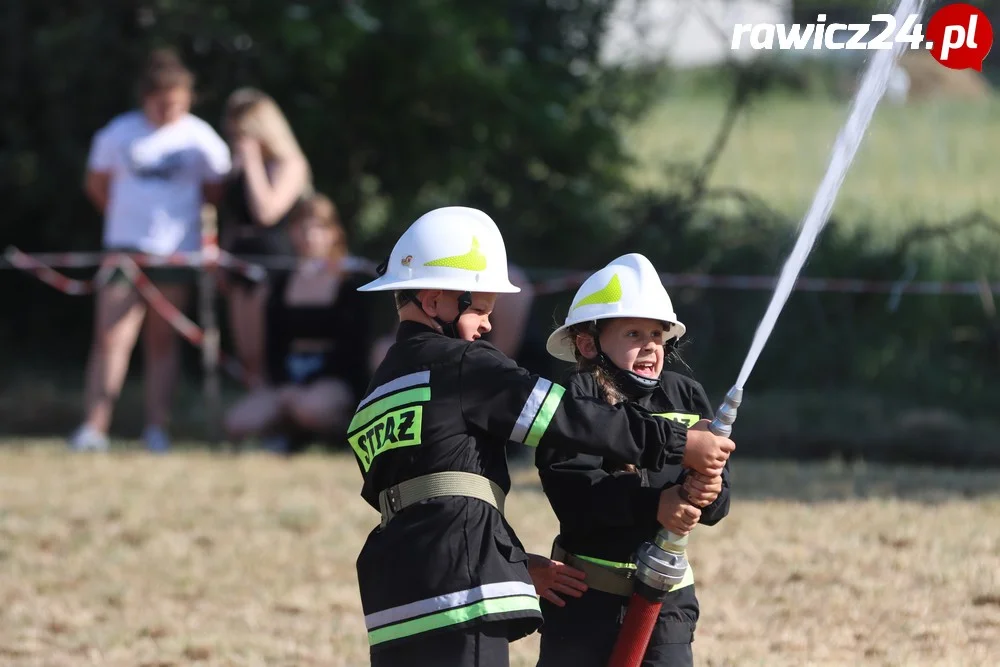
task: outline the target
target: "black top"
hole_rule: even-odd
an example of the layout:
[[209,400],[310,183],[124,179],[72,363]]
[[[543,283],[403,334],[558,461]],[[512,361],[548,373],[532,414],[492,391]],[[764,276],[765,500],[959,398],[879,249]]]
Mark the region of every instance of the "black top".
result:
[[[248,186],[245,172],[241,170],[236,174],[226,179],[224,189],[222,205],[224,224],[236,227],[255,227],[260,226],[249,206],[249,199]],[[276,224],[267,228],[273,228],[284,227],[287,221],[287,217],[294,205],[293,203]]]
[[[369,379],[367,364],[370,341],[368,316],[363,294],[356,291],[357,287],[367,282],[365,275],[346,275],[332,304],[319,305],[288,305],[285,296],[291,272],[276,272],[266,309],[266,355],[267,371],[273,384],[304,384],[320,378],[340,378],[348,384],[359,398]],[[330,345],[321,352],[296,352],[294,342],[302,339],[323,341]]]
[[[242,171],[226,180],[220,214],[220,235],[223,229],[236,229],[238,233],[227,244],[227,250],[238,256],[293,256],[295,252],[288,234],[288,221],[292,206],[275,224],[266,226],[259,224],[251,212],[249,205],[245,172]],[[254,284],[242,277],[237,271],[233,273],[237,283],[249,287]],[[268,271],[272,279],[276,271]]]
[[[380,491],[414,477],[442,471],[464,471],[488,477],[506,492],[511,487],[505,452],[508,441],[540,446],[571,447],[601,455],[612,456],[657,470],[682,460],[687,429],[672,421],[655,418],[630,405],[613,406],[525,371],[486,341],[469,342],[444,336],[421,324],[403,321],[392,346],[374,376],[347,432],[364,478],[362,496],[375,509]],[[536,630],[541,619],[521,543],[502,515],[486,502],[461,496],[446,496],[423,501],[398,513],[384,529],[377,528],[370,533],[357,564],[362,601],[371,643],[401,641],[410,636],[497,621],[506,621],[508,638],[515,639]],[[447,625],[409,622],[429,614]]]

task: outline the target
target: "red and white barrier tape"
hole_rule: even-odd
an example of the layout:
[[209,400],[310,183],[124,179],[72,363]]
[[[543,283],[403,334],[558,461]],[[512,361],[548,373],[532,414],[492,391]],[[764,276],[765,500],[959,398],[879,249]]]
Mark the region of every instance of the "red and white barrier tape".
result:
[[62,293],[72,295],[80,295],[93,293],[97,288],[106,283],[118,265],[116,259],[111,257],[103,258],[99,270],[91,280],[72,279],[56,271],[46,263],[13,247],[9,247],[5,253],[5,257],[12,267],[28,272]]
[[[99,265],[105,261],[123,253],[111,251],[105,252],[33,253],[31,257],[53,268],[87,268]],[[201,252],[180,252],[169,255],[153,255],[141,253],[133,253],[129,255],[136,264],[142,267],[159,266],[199,266],[204,263],[208,263],[207,258],[203,260]],[[12,246],[7,251],[16,250],[22,252]]]
[[[33,275],[62,293],[70,295],[90,294],[108,282],[114,271],[120,269],[150,306],[162,317],[184,338],[194,346],[201,347],[204,341],[204,331],[194,322],[187,317],[162,294],[142,271],[137,261],[122,252],[102,257],[101,267],[93,279],[87,280],[72,279],[58,272],[38,259],[12,247],[7,249],[5,255],[11,265]],[[240,364],[220,351],[220,363],[223,369],[237,381],[245,382],[245,375]]]
[[[200,327],[186,316],[159,291],[134,260],[127,256],[121,256],[119,265],[122,271],[149,305],[162,317],[183,337],[194,346],[199,348],[203,346],[205,334]],[[220,350],[219,360],[221,367],[237,381],[245,382],[245,374],[240,364]]]
[[[982,290],[979,282],[912,281],[878,281],[846,279],[801,278],[796,282],[795,289],[801,291],[845,293],[891,293],[942,294],[977,294]],[[711,288],[745,290],[774,290],[778,278],[771,276],[726,276],[699,274],[659,274],[665,287],[691,287],[707,289]],[[592,274],[580,273],[540,282],[534,285],[535,295],[548,295],[578,288]],[[988,286],[994,293],[1000,293],[1000,283],[993,283]]]
[[[251,280],[260,281],[266,277],[266,269],[293,269],[301,265],[301,259],[293,256],[235,256],[215,245],[206,243],[203,251],[173,253],[169,255],[157,255],[134,253],[127,255],[141,268],[158,267],[180,267],[197,268],[216,265],[237,271]],[[105,252],[37,253],[29,256],[50,268],[87,268],[101,265],[109,259],[123,253],[110,251]],[[343,261],[347,272],[375,274],[376,263],[361,257],[349,256]],[[8,256],[13,251],[25,254],[12,246],[7,249]]]
[[[979,294],[984,286],[974,281],[912,281],[909,276],[897,281],[882,281],[829,278],[799,278],[794,289],[801,291],[844,293],[933,294]],[[293,257],[270,256],[236,257],[213,245],[202,252],[177,253],[166,256],[140,254],[126,255],[139,267],[171,266],[196,268],[206,265],[217,265],[237,271],[256,282],[265,278],[264,268],[293,269],[301,261]],[[5,254],[12,266],[32,273],[50,285],[62,285],[66,294],[85,294],[94,291],[90,282],[70,279],[52,270],[56,268],[79,268],[108,265],[108,260],[123,253],[43,253],[30,255],[10,246]],[[662,273],[660,277],[666,287],[690,287],[706,289],[773,290],[777,282],[776,276],[754,276]],[[535,295],[548,295],[576,289],[587,279],[591,272],[574,272],[563,276],[533,283]],[[345,259],[347,272],[375,274],[375,263],[363,258],[351,256]],[[1000,282],[987,286],[995,293],[1000,293]]]
[[[262,267],[219,250],[208,238],[203,252],[181,253],[165,256],[139,254],[133,255],[119,252],[101,253],[63,253],[30,255],[12,246],[8,247],[4,255],[12,267],[28,272],[64,294],[73,295],[91,294],[108,282],[115,271],[120,269],[150,306],[184,338],[196,347],[203,347],[205,331],[166,299],[140,267],[161,267],[165,266],[195,268],[218,265],[234,269],[251,279],[259,281],[267,276]],[[100,267],[94,278],[87,280],[74,279],[57,272],[52,266],[78,268],[96,266]],[[236,380],[245,382],[245,373],[237,361],[220,351],[220,363],[223,369]],[[345,260],[347,271],[374,273],[374,264],[362,258],[349,257]],[[267,258],[271,264],[277,259],[287,268],[294,268],[300,261],[296,258]]]
[[[159,266],[196,267],[218,263],[249,272],[260,267],[236,258],[210,244],[204,253],[181,253],[165,257],[119,253],[66,253],[42,255],[29,255],[12,246],[7,248],[5,256],[12,267],[28,272],[64,294],[73,295],[89,294],[108,282],[115,270],[120,269],[150,306],[193,346],[203,347],[205,332],[164,297],[140,267]],[[1000,283],[921,281],[870,281],[851,279],[799,278],[794,289],[804,291],[846,293],[891,293],[896,300],[902,293],[935,294],[981,294],[985,287],[1000,294]],[[716,276],[700,274],[660,274],[664,286],[750,290],[774,289],[777,279],[770,276]],[[558,278],[542,281],[533,285],[535,295],[549,295],[578,288],[591,273],[578,272]],[[56,271],[52,265],[76,267],[100,266],[91,280],[72,279]],[[245,381],[244,371],[236,360],[220,352],[220,362],[224,370],[236,380]],[[373,272],[373,264],[366,259],[351,257],[348,266],[349,271]]]

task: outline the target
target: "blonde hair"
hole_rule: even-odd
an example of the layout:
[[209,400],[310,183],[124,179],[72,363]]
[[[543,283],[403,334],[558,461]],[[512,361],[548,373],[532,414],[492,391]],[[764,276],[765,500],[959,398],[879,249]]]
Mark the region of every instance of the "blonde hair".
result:
[[308,162],[285,116],[273,98],[258,89],[252,88],[242,88],[232,92],[227,101],[224,114],[224,123],[230,123],[240,132],[260,141],[265,158],[283,160],[300,157],[306,162],[308,170]]
[[[616,384],[613,378],[596,360],[585,357],[580,351],[576,343],[578,337],[584,335],[592,337],[599,347],[600,326],[598,322],[589,322],[575,325],[568,330],[567,336],[572,340],[577,369],[582,372],[588,373],[594,378],[602,399],[611,405],[615,405],[623,402],[628,399]],[[615,463],[605,460],[605,466],[612,471],[621,470],[634,473],[639,469],[633,464]]]
[[612,406],[625,401],[626,397],[619,389],[610,374],[598,364],[596,360],[584,357],[576,343],[578,337],[582,335],[592,337],[599,347],[600,326],[596,321],[574,325],[568,330],[567,335],[573,342],[577,368],[579,371],[591,374],[594,378],[601,393],[601,398]]

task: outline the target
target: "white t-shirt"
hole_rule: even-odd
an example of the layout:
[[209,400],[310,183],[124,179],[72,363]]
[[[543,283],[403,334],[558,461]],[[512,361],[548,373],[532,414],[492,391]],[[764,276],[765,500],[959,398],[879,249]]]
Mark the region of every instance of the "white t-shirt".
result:
[[87,167],[93,171],[111,173],[108,207],[106,211],[103,241],[105,247],[133,248],[152,254],[168,254],[181,251],[198,251],[201,247],[200,211],[203,200],[202,184],[220,182],[231,170],[231,155],[227,145],[208,123],[190,114],[169,125],[158,128],[152,126],[141,111],[131,111],[115,118],[94,135]]

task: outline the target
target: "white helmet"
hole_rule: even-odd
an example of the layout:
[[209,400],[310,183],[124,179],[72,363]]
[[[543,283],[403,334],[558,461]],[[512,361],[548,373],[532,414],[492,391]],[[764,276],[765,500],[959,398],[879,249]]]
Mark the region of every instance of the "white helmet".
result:
[[503,239],[495,223],[486,213],[473,208],[453,206],[435,209],[418,218],[402,235],[393,248],[383,275],[358,289],[358,291],[382,291],[436,289],[488,293],[518,293],[520,289],[509,282],[507,271],[507,258]]
[[632,253],[618,258],[589,277],[577,291],[564,325],[555,330],[547,340],[546,349],[553,357],[570,362],[575,361],[575,341],[568,334],[568,329],[576,324],[604,319],[630,317],[657,320],[671,325],[666,333],[666,340],[682,337],[687,329],[677,318],[670,298],[651,262],[642,254]]

